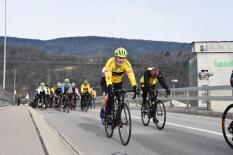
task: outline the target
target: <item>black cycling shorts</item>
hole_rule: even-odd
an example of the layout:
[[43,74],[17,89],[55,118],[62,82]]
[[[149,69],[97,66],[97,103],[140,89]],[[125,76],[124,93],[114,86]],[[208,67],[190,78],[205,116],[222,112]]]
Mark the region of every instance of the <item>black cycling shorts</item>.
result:
[[[102,92],[106,94],[107,94],[107,87],[105,77],[102,77],[101,80],[101,84]],[[122,82],[118,83],[113,83],[113,85],[114,89],[119,90],[123,89],[122,88]]]
[[122,88],[122,82],[118,83],[113,83],[113,86],[115,90],[121,90]]

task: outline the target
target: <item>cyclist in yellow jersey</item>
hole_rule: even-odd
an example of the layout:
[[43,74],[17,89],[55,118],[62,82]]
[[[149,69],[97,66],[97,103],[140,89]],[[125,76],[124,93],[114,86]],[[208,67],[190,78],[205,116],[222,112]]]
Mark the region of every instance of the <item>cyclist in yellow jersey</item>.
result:
[[82,95],[84,93],[90,93],[91,88],[87,80],[84,80],[84,82],[81,86],[81,91]]
[[84,94],[86,94],[87,93],[90,97],[90,92],[91,88],[87,80],[83,80],[85,81],[81,84],[81,90],[80,88],[81,92],[81,105],[82,107],[83,100],[84,96],[83,98]]
[[[108,59],[106,64],[105,65],[105,70],[104,75],[106,83],[108,97],[104,99],[108,100],[107,102],[106,111],[108,113],[110,112],[112,108],[112,104],[111,99],[113,93],[113,89],[122,89],[122,78],[125,73],[126,73],[131,84],[136,94],[137,93],[138,95],[139,91],[137,85],[136,79],[132,68],[130,62],[126,59],[127,55],[127,51],[124,48],[120,47],[115,50],[115,56]],[[103,109],[101,109],[100,116],[103,116]]]
[[56,88],[56,84],[54,84],[53,87],[50,88],[51,94],[52,95],[56,94],[55,93]]
[[160,70],[156,67],[149,67],[151,68],[147,68],[147,69],[144,73],[140,80],[141,86],[141,88],[143,92],[142,96],[143,98],[143,104],[145,103],[147,96],[148,93],[153,96],[155,95],[155,87],[158,82],[159,82],[166,91],[167,95],[170,95],[170,90],[165,81],[163,75]]
[[[162,74],[156,66],[148,68],[147,69],[144,73],[140,80],[141,86],[141,88],[143,92],[142,96],[143,100],[143,104],[147,103],[146,102],[147,94],[149,93],[153,98],[155,95],[155,87],[158,82],[159,82],[166,91],[167,95],[170,95],[170,90],[166,83]],[[153,108],[152,115],[153,116],[155,111],[156,111],[158,105],[154,104],[155,108]],[[153,117],[153,122],[155,123],[159,121],[154,117]]]

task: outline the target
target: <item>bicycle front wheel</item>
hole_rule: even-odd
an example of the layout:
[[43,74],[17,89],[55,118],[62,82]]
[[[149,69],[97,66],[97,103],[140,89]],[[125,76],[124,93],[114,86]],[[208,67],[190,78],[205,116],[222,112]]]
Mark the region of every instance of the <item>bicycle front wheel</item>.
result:
[[45,102],[44,97],[42,97],[41,102],[41,110],[45,109]]
[[155,118],[152,118],[158,122],[155,122],[156,125],[159,130],[162,130],[164,128],[166,121],[166,110],[164,104],[161,100],[159,100],[155,103],[157,103],[157,108],[155,113],[153,117]]
[[150,122],[150,112],[149,103],[148,102],[150,101],[146,102],[145,104],[142,104],[141,109],[141,116],[142,122],[144,126],[148,126],[148,125]]
[[232,104],[228,106],[225,110],[222,117],[222,130],[224,138],[229,146],[233,149],[233,104]]
[[89,99],[86,99],[84,102],[85,108],[85,112],[87,112],[89,108]]
[[119,133],[121,141],[123,145],[127,145],[129,143],[131,136],[131,126],[132,128],[131,121],[131,116],[130,111],[128,105],[124,103],[123,105],[123,109],[122,107],[120,117],[120,122],[118,128]]
[[114,130],[112,123],[109,123],[107,119],[106,121],[107,115],[105,118],[105,124],[104,122],[105,130],[107,137],[111,138],[113,134]]

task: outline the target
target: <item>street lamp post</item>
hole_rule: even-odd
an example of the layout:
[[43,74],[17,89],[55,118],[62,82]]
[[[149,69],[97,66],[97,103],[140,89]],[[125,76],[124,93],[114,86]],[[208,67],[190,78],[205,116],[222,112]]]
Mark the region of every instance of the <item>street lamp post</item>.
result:
[[178,79],[172,79],[171,81],[173,84],[173,88],[174,92],[173,90],[173,94],[175,97],[175,83],[179,82],[178,81]]
[[13,91],[14,95],[14,99],[15,99],[16,91],[15,86],[16,88],[16,68],[14,71],[14,93]]
[[[208,87],[209,85],[209,78],[212,76],[214,76],[214,73],[212,72],[208,72],[208,70],[201,70],[201,72],[199,74],[199,79],[202,80],[208,80]],[[207,100],[207,110],[209,111],[213,110],[211,108],[211,101],[209,100]],[[210,91],[208,88],[206,95],[207,93],[207,96],[210,96]]]
[[5,89],[5,81],[6,67],[6,0],[5,1],[5,30],[4,43],[4,59],[3,72],[3,89]]
[[[175,97],[175,83],[179,82],[178,81],[178,79],[172,79],[171,81],[173,85],[173,90],[172,97]],[[172,99],[170,103],[172,106]]]
[[[207,110],[210,111],[212,110],[211,106],[211,102],[209,99],[207,102]],[[213,76],[215,74],[213,73],[207,73],[206,75],[208,78],[208,87],[209,85],[209,80],[210,76]],[[207,96],[210,96],[210,91],[208,88],[207,92]]]

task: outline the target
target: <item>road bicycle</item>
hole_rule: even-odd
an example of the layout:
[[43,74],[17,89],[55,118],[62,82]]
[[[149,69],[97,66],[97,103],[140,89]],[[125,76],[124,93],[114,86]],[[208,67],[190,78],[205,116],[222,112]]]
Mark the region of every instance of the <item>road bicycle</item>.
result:
[[38,100],[37,98],[37,102],[38,108],[41,108],[41,110],[46,110],[47,108],[47,103],[46,96],[45,92],[41,92],[41,95],[40,93]]
[[65,112],[65,110],[68,114],[70,112],[71,108],[71,102],[69,98],[69,93],[67,92],[68,93],[64,93],[63,98],[63,104],[64,104],[63,108],[63,112]]
[[222,130],[224,138],[229,146],[233,149],[233,104],[230,104],[225,110],[222,117]]
[[148,96],[150,97],[146,100],[145,104],[142,104],[141,109],[141,116],[142,122],[144,126],[148,126],[150,122],[151,117],[152,118],[154,123],[155,123],[158,129],[161,130],[164,128],[166,121],[166,110],[163,101],[159,100],[158,97],[159,92],[157,91],[156,90],[155,96]]
[[84,93],[82,97],[83,97],[83,99],[81,103],[81,110],[87,112],[89,108],[91,100],[91,97],[89,93]]
[[[120,135],[121,142],[123,145],[127,145],[129,143],[131,135],[131,127],[132,129],[131,116],[130,111],[128,105],[125,103],[124,98],[126,93],[131,92],[135,92],[133,91],[128,91],[123,89],[121,90],[114,90],[113,93],[113,98],[111,101],[113,102],[113,106],[111,111],[110,111],[108,115],[105,111],[102,121],[105,127],[105,131],[108,137],[111,138],[113,134],[115,128],[118,127],[119,137]],[[136,92],[133,97],[134,100],[136,96]]]
[[55,97],[55,109],[56,107],[57,111],[61,111],[61,107],[62,105],[61,101],[62,99],[62,95],[60,94],[56,94]]

